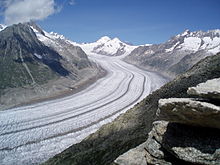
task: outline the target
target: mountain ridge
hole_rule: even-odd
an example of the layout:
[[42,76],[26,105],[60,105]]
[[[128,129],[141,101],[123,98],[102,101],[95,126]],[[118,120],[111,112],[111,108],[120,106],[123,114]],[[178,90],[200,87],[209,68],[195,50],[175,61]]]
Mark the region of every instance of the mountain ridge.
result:
[[[1,77],[0,82],[0,109],[6,109],[18,105],[23,104],[37,100],[58,96],[73,91],[75,85],[79,86],[86,85],[86,83],[92,82],[101,76],[102,69],[89,60],[86,54],[81,48],[70,43],[63,39],[52,39],[44,35],[49,34],[43,30],[34,23],[29,21],[29,23],[17,24],[6,27],[0,32],[0,73]],[[48,39],[52,44],[48,44],[39,40],[39,35]]]
[[200,31],[191,32],[187,30],[171,38],[167,41],[163,43],[159,44],[155,44],[148,46],[140,46],[132,51],[128,56],[124,58],[125,61],[143,68],[159,72],[171,78],[173,78],[177,75],[186,71],[196,63],[200,60],[208,56],[211,56],[219,52],[220,52],[220,32],[219,28],[214,30],[210,30],[206,32]]
[[111,38],[107,36],[103,36],[95,42],[89,43],[77,44],[76,42],[75,44],[81,47],[88,55],[91,54],[95,54],[113,56],[125,56],[131,53],[131,51],[137,47],[126,43],[126,42],[121,41],[119,38],[115,37],[116,38]]

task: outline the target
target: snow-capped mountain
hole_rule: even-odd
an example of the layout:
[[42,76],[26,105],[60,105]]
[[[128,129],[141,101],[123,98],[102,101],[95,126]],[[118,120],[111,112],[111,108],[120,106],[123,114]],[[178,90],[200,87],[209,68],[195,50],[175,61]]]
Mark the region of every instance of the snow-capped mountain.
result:
[[[59,52],[63,47],[63,45],[60,46],[61,43],[69,45],[81,47],[84,52],[88,55],[95,54],[105,55],[112,56],[118,56],[123,55],[125,56],[131,53],[134,49],[138,47],[139,46],[134,46],[125,42],[122,42],[120,39],[116,38],[111,39],[110,37],[106,36],[102,37],[98,40],[96,42],[90,43],[82,43],[82,44],[74,42],[65,38],[64,36],[54,32],[49,33],[45,31],[43,31],[39,28],[33,24],[28,23],[30,26],[36,34],[39,40],[49,47],[51,47],[51,46]],[[65,49],[62,50],[65,51]]]
[[80,47],[89,55],[93,53],[102,55],[117,56],[122,55],[126,55],[130,54],[132,50],[133,50],[138,47],[136,46],[130,45],[124,42],[120,41],[120,39],[116,38],[114,38],[112,39],[107,36],[104,36],[95,42],[91,43],[89,43],[79,44]]
[[[96,79],[99,74],[100,69],[99,66],[90,61],[84,51],[79,47],[74,45],[62,36],[55,33],[48,33],[32,22],[27,23],[21,23],[12,25],[5,28],[4,30],[0,31],[0,72],[1,70],[0,79],[0,97],[5,99],[0,101],[0,109],[5,109],[17,105],[38,99],[42,99],[59,95],[62,93],[71,91],[86,83],[90,83],[92,78]],[[1,30],[5,27],[1,26]]]
[[40,29],[39,27],[34,24],[29,23],[29,25],[35,33],[38,39],[39,40],[47,46],[53,49],[61,55],[61,56],[69,62],[63,65],[68,65],[67,67],[73,72],[77,73],[77,70],[85,68],[90,67],[91,63],[89,61],[87,56],[83,50],[75,43],[67,39],[62,35],[60,35],[57,33],[51,32],[49,33],[45,31]]
[[206,32],[200,31],[191,32],[187,30],[182,33],[175,36],[166,42],[161,44],[156,44],[148,46],[141,46],[133,50],[130,55],[129,55],[124,59],[128,62],[139,66],[166,74],[168,76],[173,77],[180,73],[184,72],[190,68],[196,63],[202,59],[208,56],[213,55],[220,52],[220,30],[218,29],[216,30],[211,30]]
[[172,46],[167,49],[166,50],[165,48],[166,52],[171,52],[175,50],[173,49],[194,52],[201,51],[199,50],[204,50],[214,54],[218,53],[220,50],[220,30],[219,29],[215,30],[211,30],[207,32],[199,31],[191,32],[188,30],[184,31],[183,33],[176,36],[167,42]]

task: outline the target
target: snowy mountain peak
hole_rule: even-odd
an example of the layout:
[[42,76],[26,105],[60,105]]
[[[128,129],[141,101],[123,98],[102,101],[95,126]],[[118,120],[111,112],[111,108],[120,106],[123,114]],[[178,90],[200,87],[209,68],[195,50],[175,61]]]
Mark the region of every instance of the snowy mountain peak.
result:
[[105,36],[101,37],[98,41],[97,39],[97,43],[105,43],[111,40],[111,38],[107,36]]
[[112,39],[110,37],[106,36],[105,36],[103,37],[102,37],[97,41],[93,43],[89,43],[78,45],[79,46],[89,55],[92,54],[106,55],[113,56],[126,55],[131,54],[129,53],[137,47],[138,46],[133,46],[121,41],[120,39],[116,37]]
[[187,29],[180,35],[183,36],[190,34],[190,31],[191,30]]
[[174,37],[172,37],[169,41],[165,43],[164,48],[165,46],[165,51],[168,52],[172,53],[174,51],[186,51],[189,53],[194,53],[198,51],[205,51],[209,52],[213,54],[220,52],[220,29],[216,29],[214,30],[210,30],[206,32],[199,30],[201,31],[197,31],[191,32],[189,30],[185,30],[183,33],[179,34]]
[[[122,42],[119,38],[115,37],[117,38],[112,39],[113,42]],[[126,44],[125,42],[124,44]]]

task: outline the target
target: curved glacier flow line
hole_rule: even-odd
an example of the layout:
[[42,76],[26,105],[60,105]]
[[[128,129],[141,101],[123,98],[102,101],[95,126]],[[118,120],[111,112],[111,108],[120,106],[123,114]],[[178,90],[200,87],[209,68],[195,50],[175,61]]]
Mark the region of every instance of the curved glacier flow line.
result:
[[[63,132],[62,134],[59,134],[42,139],[38,141],[30,141],[22,145],[17,146],[12,148],[8,148],[10,147],[0,149],[0,151],[9,150],[17,149],[18,148],[22,146],[28,145],[36,143],[40,143],[38,142],[47,140],[61,136],[63,136],[73,132],[81,131],[81,130],[92,126],[104,120],[113,116],[121,111],[125,108],[128,107],[138,100],[142,95],[144,91],[143,89],[142,92],[138,98],[137,98],[131,103],[125,107],[116,111],[113,113],[98,120],[93,122],[88,125],[81,127],[78,128],[67,132]],[[79,115],[72,116],[63,120],[58,121],[50,123],[37,127],[36,128],[39,128],[44,126],[53,124],[67,120],[68,120],[81,115],[94,111],[99,108],[106,106],[108,104],[112,103],[116,100],[120,99],[121,97],[125,96],[128,91],[130,87],[131,81],[130,81],[126,91],[125,93],[117,98],[116,98],[110,102],[102,105],[103,106],[98,107],[95,109],[93,109],[88,112],[83,113]],[[18,130],[20,131],[11,132],[14,133],[25,131],[26,130]],[[146,80],[146,79],[144,76],[144,79],[143,88]],[[30,129],[34,129],[35,128],[30,128]],[[29,129],[25,129],[28,130],[30,130]],[[133,80],[133,77],[132,78]]]
[[[0,164],[9,165],[16,164],[23,164],[27,165],[32,164],[38,164],[60,152],[72,144],[80,141],[95,130],[99,128],[104,124],[111,121],[120,114],[124,112],[151,92],[151,86],[155,88],[160,86],[164,83],[156,83],[159,82],[163,82],[161,77],[157,77],[156,75],[141,70],[133,66],[122,61],[118,58],[101,56],[89,56],[93,59],[101,66],[107,70],[109,74],[81,92],[74,95],[63,98],[18,108],[5,111],[0,113]],[[41,152],[38,154],[34,154],[37,152]]]
[[[80,114],[68,117],[61,120],[51,122],[43,125],[39,125],[35,127],[31,127],[26,129],[18,130],[10,132],[2,133],[1,136],[13,133],[15,133],[28,130],[36,128],[38,128],[52,124],[53,124],[67,120],[77,117],[81,115],[86,114],[90,112],[95,111],[95,110],[105,106],[123,97],[128,91],[131,83],[134,77],[134,75],[135,74],[131,73],[132,76],[130,80],[129,81],[128,87],[127,88],[125,92],[121,95],[113,100],[110,101],[105,103],[105,104],[102,105],[93,109],[89,110],[85,112],[81,113]],[[128,71],[129,73],[129,70]]]
[[[90,103],[86,104],[83,104],[85,105],[81,106],[63,111],[57,114],[52,114],[51,116],[43,117],[39,119],[26,121],[22,121],[21,123],[24,123],[22,122],[27,122],[29,126],[31,123],[29,122],[38,121],[44,119],[48,118],[47,119],[47,121],[49,117],[52,118],[50,117],[57,118],[63,116],[65,116],[68,112],[72,113],[72,110],[76,110],[80,108],[85,108],[87,105],[92,104]],[[110,96],[117,91],[122,84],[123,84],[126,79],[124,77],[123,81],[121,81],[115,90],[109,94],[103,97],[102,99],[96,100],[93,102],[92,103],[96,103],[101,100]],[[43,126],[49,125],[50,123],[49,124],[41,125],[34,127],[32,127],[24,129],[14,131],[10,132],[5,132],[0,134],[0,136],[12,133],[14,133],[22,131],[31,129]],[[89,111],[85,112],[77,114],[77,115],[72,116],[73,118],[78,116],[82,114],[87,114],[85,113],[90,112],[98,108],[103,107],[101,106],[93,108],[91,111]],[[128,77],[128,79],[132,78],[132,79],[128,81],[131,81],[133,78],[134,76],[130,71],[131,75],[126,77]],[[105,104],[105,105],[109,104],[118,99],[114,99],[113,101],[109,101],[109,99]],[[71,117],[67,117],[69,118],[65,118],[62,120],[60,120],[57,122],[61,121],[60,122],[65,120],[66,119],[71,119]],[[12,124],[10,124],[10,126],[14,125],[14,123]],[[20,124],[20,123],[16,123],[16,125],[19,124]],[[54,123],[58,123],[56,122],[51,122]],[[2,126],[4,126],[3,124]]]
[[64,118],[64,119],[59,120],[47,123],[48,124],[44,124],[33,127],[28,128],[14,131],[8,132],[7,132],[0,134],[0,136],[11,134],[19,132],[26,131],[32,129],[38,128],[46,126],[57,123],[67,120],[69,120],[77,117],[91,112],[103,107],[111,103],[112,103],[117,100],[121,98],[126,95],[127,91],[128,92],[132,79],[133,81],[134,76],[132,73],[132,76],[130,80],[129,79],[129,84],[126,90],[123,94],[116,98],[102,105],[87,111],[80,113],[79,114]]
[[[67,120],[69,120],[78,117],[78,116],[86,114],[96,110],[105,106],[111,103],[112,103],[126,95],[126,94],[129,90],[131,83],[134,77],[134,74],[130,72],[132,75],[132,76],[129,82],[125,92],[121,95],[120,96],[115,98],[115,99],[108,102],[100,106],[90,110],[77,115],[71,116],[67,118],[49,123],[43,125],[39,125],[35,127],[31,127],[26,129],[18,130],[11,132],[9,132],[1,134],[1,136],[19,132],[26,131],[28,130],[42,127],[57,123]],[[72,132],[81,130],[81,129],[89,127],[94,124],[90,124],[87,126],[81,127],[72,131],[67,132],[62,134],[62,136]],[[0,151],[3,150],[9,150],[17,148],[23,146],[23,145],[19,145],[19,146],[12,148],[4,148],[0,149]],[[140,98],[141,94],[142,95],[144,91],[145,78],[146,79],[144,75],[141,75],[144,77],[144,81],[143,85],[142,92],[138,98],[135,101]],[[42,140],[41,141],[50,139],[56,137],[60,136],[61,135],[56,135],[54,136],[48,137]],[[25,145],[36,143],[37,142],[31,141],[24,144]],[[99,121],[97,122],[92,122],[96,124],[99,122],[103,120],[97,120]],[[116,114],[116,113],[111,114],[113,115],[109,115],[109,117],[110,117]],[[105,119],[107,118],[102,119],[104,120]],[[118,110],[117,113],[119,112]],[[129,70],[128,71],[129,73]]]
[[[30,120],[24,120],[20,122],[12,123],[9,124],[12,125],[16,125],[24,123],[27,123],[31,121],[31,122],[35,121],[39,121],[43,119],[54,117],[59,117],[59,115],[63,115],[62,116],[68,113],[70,113],[73,111],[71,110],[76,110],[81,108],[85,108],[86,106],[99,102],[97,101],[101,101],[109,97],[111,97],[111,95],[115,93],[125,81],[126,81],[128,80],[124,78],[123,81],[122,81],[118,84],[117,88],[115,88],[112,92],[107,94],[100,99],[94,101],[89,103],[87,103],[83,105],[77,107],[71,108],[61,112],[52,114],[47,116],[42,117]],[[1,124],[2,127],[9,125],[7,124]],[[2,133],[0,133],[0,136],[4,134]],[[130,77],[128,76],[127,78],[129,79]],[[132,74],[131,76],[133,76]]]

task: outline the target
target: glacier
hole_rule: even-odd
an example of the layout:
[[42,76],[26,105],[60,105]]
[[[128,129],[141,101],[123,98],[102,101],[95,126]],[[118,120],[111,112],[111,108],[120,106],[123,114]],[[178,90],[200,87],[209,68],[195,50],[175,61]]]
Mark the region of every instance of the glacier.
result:
[[66,97],[25,106],[14,108],[0,112],[0,165],[13,165],[20,164],[27,165],[39,164],[43,162],[64,150],[73,144],[78,143],[90,134],[96,131],[103,125],[114,120],[116,117],[125,112],[152,92],[164,84],[167,80],[156,73],[145,71],[127,63],[122,60],[123,56],[101,56],[94,53],[89,53],[89,59],[101,66],[107,71],[107,75],[80,92]]

